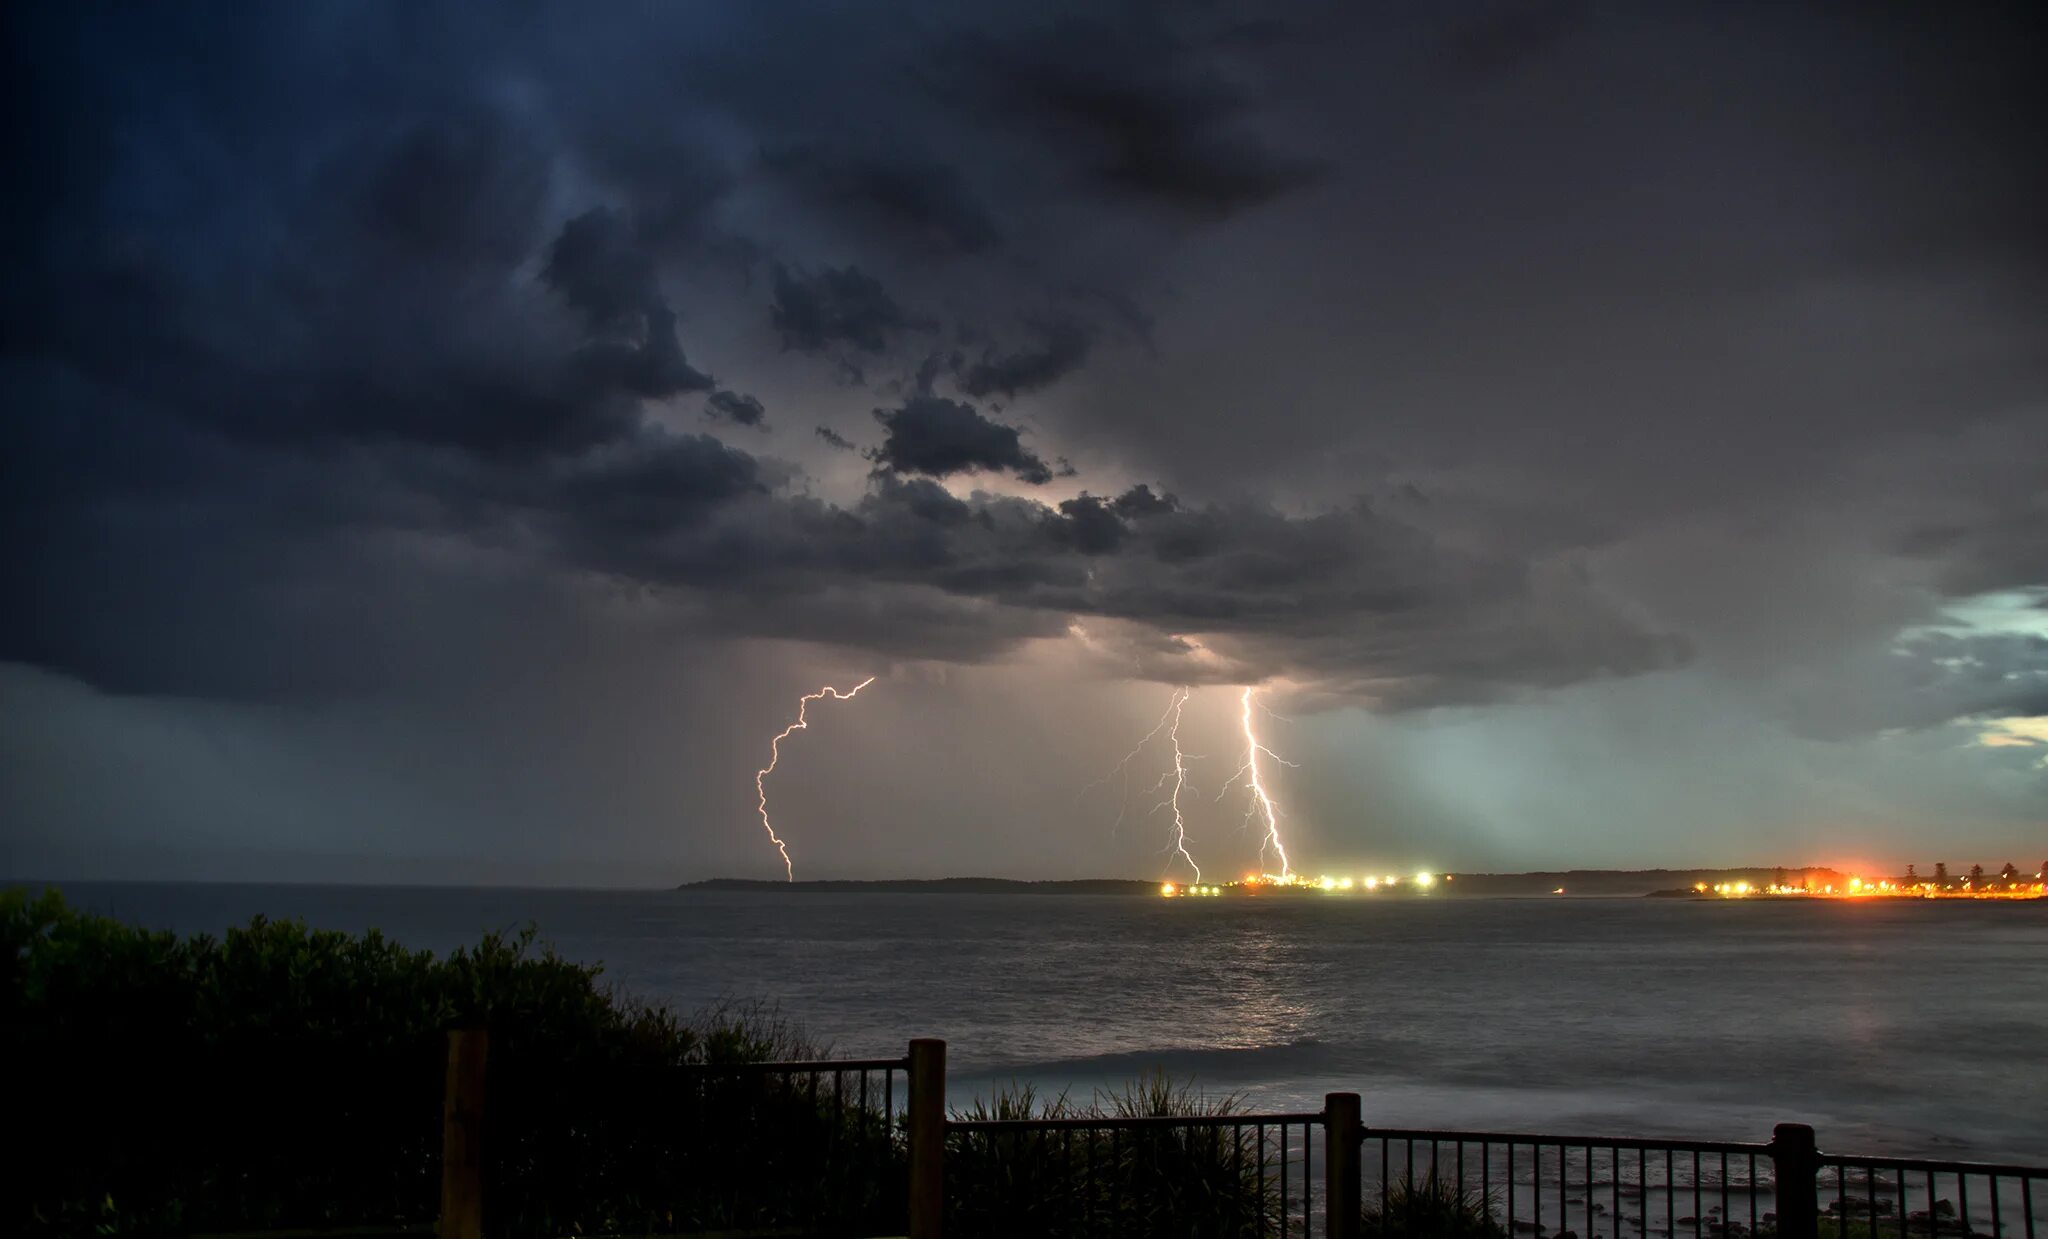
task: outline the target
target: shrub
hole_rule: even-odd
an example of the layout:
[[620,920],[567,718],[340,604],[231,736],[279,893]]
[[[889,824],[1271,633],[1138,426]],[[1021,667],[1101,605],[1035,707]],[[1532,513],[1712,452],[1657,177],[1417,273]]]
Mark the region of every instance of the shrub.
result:
[[1475,1189],[1467,1189],[1451,1179],[1439,1177],[1433,1169],[1421,1180],[1390,1183],[1382,1201],[1369,1201],[1364,1209],[1362,1234],[1390,1239],[1504,1239],[1507,1233],[1494,1217],[1493,1201]]
[[900,1209],[901,1154],[874,1116],[762,1076],[725,1077],[696,1067],[819,1055],[797,1029],[757,1006],[716,1009],[692,1024],[601,987],[599,968],[567,962],[526,932],[490,935],[445,957],[407,949],[375,932],[354,936],[259,918],[217,940],[143,930],[69,909],[56,893],[0,892],[0,1051],[19,1077],[11,1123],[19,1150],[0,1190],[0,1233],[143,1233],[431,1222],[438,1209],[440,1117],[448,1027],[487,1026],[491,1035],[484,1146],[489,1229],[502,1235],[777,1224]]
[[[961,1133],[949,1144],[946,1166],[949,1231],[984,1236],[1130,1234],[1216,1238],[1277,1232],[1283,1206],[1277,1187],[1277,1147],[1259,1141],[1256,1129],[1219,1126],[1165,1126]],[[1230,1115],[1242,1108],[1236,1096],[1211,1097],[1159,1073],[1077,1105],[1064,1094],[1041,1099],[1029,1085],[1010,1086],[954,1116],[962,1120],[1077,1119],[1114,1123],[1118,1119]]]

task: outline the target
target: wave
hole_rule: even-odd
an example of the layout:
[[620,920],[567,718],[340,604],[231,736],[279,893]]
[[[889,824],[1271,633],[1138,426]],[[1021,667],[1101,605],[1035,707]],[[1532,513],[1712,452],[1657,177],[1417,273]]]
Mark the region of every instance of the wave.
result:
[[1225,1047],[1166,1047],[1054,1059],[1006,1061],[990,1064],[970,1064],[954,1074],[959,1078],[976,1080],[1087,1079],[1130,1079],[1158,1069],[1179,1077],[1246,1078],[1319,1073],[1339,1069],[1356,1053],[1355,1047],[1341,1046],[1313,1037],[1268,1045]]

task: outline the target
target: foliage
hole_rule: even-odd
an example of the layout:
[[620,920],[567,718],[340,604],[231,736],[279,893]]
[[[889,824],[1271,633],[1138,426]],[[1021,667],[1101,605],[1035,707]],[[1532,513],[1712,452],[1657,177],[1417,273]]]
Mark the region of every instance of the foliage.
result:
[[948,1230],[986,1236],[1122,1234],[1215,1238],[1277,1232],[1283,1205],[1278,1188],[1280,1151],[1271,1128],[1262,1142],[1256,1127],[1132,1123],[1128,1120],[1231,1115],[1242,1109],[1236,1096],[1210,1097],[1159,1072],[1117,1090],[1097,1094],[1085,1105],[1063,1094],[1043,1099],[1028,1085],[1012,1085],[954,1115],[957,1120],[1091,1120],[1101,1126],[960,1133],[950,1142],[946,1161]]
[[1368,1201],[1363,1213],[1362,1234],[1399,1239],[1505,1239],[1507,1233],[1494,1217],[1496,1202],[1475,1189],[1466,1189],[1451,1178],[1440,1178],[1433,1170],[1417,1181],[1399,1181],[1390,1183],[1382,1199]]
[[[791,1223],[808,1211],[900,1213],[901,1153],[876,1114],[773,1076],[709,1072],[703,1066],[818,1057],[799,1031],[761,1007],[723,1007],[690,1024],[600,986],[600,969],[566,961],[525,932],[493,935],[444,957],[408,949],[374,931],[357,936],[260,918],[217,939],[143,930],[69,909],[57,893],[0,892],[0,1049],[19,1077],[12,1114],[17,1158],[0,1190],[0,1232],[29,1234],[144,1233],[431,1222],[438,1207],[441,1108],[448,1028],[486,1027],[491,1035],[485,1140],[491,1232],[529,1234]],[[804,1191],[782,1191],[783,1176],[803,1176]]]

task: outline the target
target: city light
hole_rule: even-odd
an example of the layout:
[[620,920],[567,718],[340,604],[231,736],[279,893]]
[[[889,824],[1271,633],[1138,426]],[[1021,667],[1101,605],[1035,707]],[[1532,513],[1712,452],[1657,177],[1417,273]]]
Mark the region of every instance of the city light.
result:
[[[1180,885],[1170,881],[1162,882],[1159,889],[1163,897],[1216,896],[1234,893],[1255,894],[1266,891],[1284,891],[1308,894],[1339,895],[1355,892],[1370,894],[1398,888],[1401,880],[1391,875],[1383,877],[1369,875],[1362,877],[1327,875],[1310,876],[1297,872],[1273,873],[1249,872],[1240,880],[1214,885],[1198,883]],[[1452,875],[1422,871],[1411,877],[1412,888],[1418,893],[1427,891],[1440,881],[1449,882]]]
[[1859,875],[1848,877],[1839,887],[1833,882],[1808,878],[1797,881],[1783,879],[1758,886],[1746,881],[1723,882],[1712,885],[1696,881],[1690,890],[1696,895],[1726,898],[1789,898],[1804,899],[1837,898],[1864,900],[1876,898],[1961,899],[2032,899],[2048,896],[2048,883],[2008,879],[2003,883],[1970,877],[1957,882],[1924,880],[1909,876],[1905,879],[1864,878]]
[[[2011,867],[1995,875],[1978,873],[1951,881],[1944,871],[1938,880],[1924,880],[1909,874],[1906,878],[1835,877],[1833,871],[1822,869],[1789,875],[1781,869],[1773,880],[1736,878],[1712,883],[1702,880],[1660,894],[1725,899],[1841,899],[1870,900],[1884,898],[1948,899],[2035,899],[2048,897],[2048,880],[2021,873]],[[1452,883],[1454,875],[1421,870],[1404,879],[1393,874],[1355,876],[1330,874],[1309,875],[1293,870],[1279,873],[1251,871],[1238,880],[1219,884],[1162,882],[1159,893],[1165,897],[1248,895],[1272,893],[1360,897],[1389,894],[1428,896],[1438,884]],[[1566,889],[1557,886],[1551,892],[1562,896]]]

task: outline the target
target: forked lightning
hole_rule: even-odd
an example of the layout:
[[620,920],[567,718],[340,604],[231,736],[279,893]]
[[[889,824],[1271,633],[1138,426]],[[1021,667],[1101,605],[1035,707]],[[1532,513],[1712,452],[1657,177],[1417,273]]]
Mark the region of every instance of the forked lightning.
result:
[[809,729],[806,713],[809,703],[822,699],[850,700],[875,681],[872,676],[844,693],[830,686],[800,697],[797,719],[771,740],[771,761],[757,772],[755,781],[757,790],[759,816],[765,831],[778,850],[784,862],[788,880],[794,882],[793,865],[786,843],[776,832],[770,820],[765,793],[765,779],[778,765],[780,743],[796,731]]

